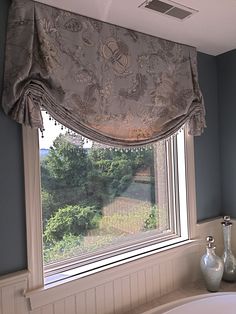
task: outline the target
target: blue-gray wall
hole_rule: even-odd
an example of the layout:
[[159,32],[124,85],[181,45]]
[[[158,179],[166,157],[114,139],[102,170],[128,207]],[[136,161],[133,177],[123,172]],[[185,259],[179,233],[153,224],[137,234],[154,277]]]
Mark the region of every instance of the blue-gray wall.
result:
[[[0,109],[0,145],[1,149],[0,156],[0,250],[1,254],[0,261],[0,275],[27,268],[25,219],[23,170],[22,151],[21,127],[17,124],[6,117]],[[198,220],[219,216],[221,207],[219,154],[218,135],[218,110],[217,91],[216,58],[208,55],[198,54],[199,72],[199,78],[205,101],[207,113],[207,121],[208,127],[203,136],[195,139],[195,149],[197,196],[197,209]],[[0,94],[1,92],[4,57],[4,51],[6,20],[10,0],[1,0],[0,5]]]
[[[5,115],[0,108],[0,253],[0,275],[24,269],[27,267],[26,250],[24,194],[23,167],[22,154],[21,127],[17,124],[9,119]],[[4,57],[4,48],[7,13],[10,2],[9,0],[1,0],[0,7],[0,95],[2,88],[2,84]]]
[[218,94],[220,109],[220,128],[221,132],[220,136],[221,150],[222,184],[222,208],[225,214],[229,214],[236,219],[236,50],[217,56],[218,74]]
[[221,215],[221,198],[220,159],[219,136],[219,114],[217,88],[218,90],[217,75],[217,66],[216,59],[214,56],[198,53],[198,65],[199,81],[205,103],[206,111],[206,119],[207,127],[204,132],[204,134],[199,137],[195,137],[195,162],[196,184],[197,217],[199,221],[209,218],[215,217]]

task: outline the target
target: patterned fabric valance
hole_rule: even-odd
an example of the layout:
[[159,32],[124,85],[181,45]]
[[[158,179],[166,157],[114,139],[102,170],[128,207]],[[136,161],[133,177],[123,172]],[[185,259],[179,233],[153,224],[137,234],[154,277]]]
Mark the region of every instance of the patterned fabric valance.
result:
[[46,110],[53,118],[72,130],[98,142],[119,146],[139,146],[163,139],[175,133],[184,123],[188,120],[190,133],[194,135],[201,134],[205,125],[205,113],[202,96],[199,87],[197,75],[196,52],[195,48],[171,42],[68,12],[29,0],[13,0],[9,15],[6,52],[5,75],[5,83],[3,97],[3,107],[6,113],[18,122],[36,128],[43,128],[41,109]]

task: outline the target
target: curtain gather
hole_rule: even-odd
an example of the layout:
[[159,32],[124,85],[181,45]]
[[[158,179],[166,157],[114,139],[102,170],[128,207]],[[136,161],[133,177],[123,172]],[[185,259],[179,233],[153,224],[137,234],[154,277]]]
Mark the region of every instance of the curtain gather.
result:
[[47,111],[53,118],[72,130],[98,142],[119,146],[138,146],[148,144],[167,137],[175,133],[185,122],[189,122],[189,133],[193,135],[201,134],[205,125],[205,111],[197,75],[196,48],[168,41],[65,11],[29,0],[13,0],[9,15],[7,39],[3,101],[3,107],[5,112],[18,122],[36,128],[43,128],[43,123],[41,113],[41,108]]

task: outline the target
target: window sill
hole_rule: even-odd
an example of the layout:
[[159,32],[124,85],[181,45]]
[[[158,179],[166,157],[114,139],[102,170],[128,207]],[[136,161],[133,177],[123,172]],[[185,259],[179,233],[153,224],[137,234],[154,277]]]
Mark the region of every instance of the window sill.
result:
[[155,263],[158,255],[158,260],[167,260],[171,254],[172,258],[174,255],[177,257],[182,255],[186,250],[196,250],[196,248],[199,244],[199,240],[186,240],[160,249],[142,254],[142,256],[137,256],[121,261],[101,267],[98,269],[89,271],[54,283],[48,284],[43,287],[42,288],[26,292],[25,295],[30,301],[31,311],[45,305],[61,299],[70,296],[104,283],[129,274],[134,272],[142,268],[150,266]]
[[186,237],[180,237],[173,234],[170,236],[167,235],[168,239],[164,240],[163,236],[160,241],[155,240],[154,244],[150,244],[154,242],[152,241],[144,242],[142,247],[139,247],[134,249],[133,245],[127,252],[122,252],[118,254],[117,250],[112,251],[108,256],[101,258],[99,257],[97,261],[85,260],[82,265],[78,265],[78,260],[74,261],[74,263],[68,262],[58,266],[56,264],[55,268],[51,267],[49,270],[49,274],[47,274],[47,269],[45,272],[45,278],[44,282],[45,286],[54,284],[59,283],[68,279],[72,281],[74,277],[81,278],[110,268],[116,266],[132,261],[160,252],[165,249],[172,248],[174,245],[186,242],[189,239]]

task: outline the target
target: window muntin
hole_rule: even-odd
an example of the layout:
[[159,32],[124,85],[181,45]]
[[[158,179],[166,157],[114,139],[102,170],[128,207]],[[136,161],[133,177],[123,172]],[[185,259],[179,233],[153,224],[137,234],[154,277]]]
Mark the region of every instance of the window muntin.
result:
[[[134,255],[138,255],[188,238],[186,202],[184,136],[184,131],[166,141],[154,145],[150,148],[134,150],[110,148],[105,149],[100,147],[91,148],[91,144],[83,140],[81,136],[67,133],[63,130],[53,148],[45,153],[54,156],[50,163],[52,172],[57,179],[67,175],[67,180],[72,181],[82,177],[83,172],[85,177],[84,184],[75,184],[66,197],[64,193],[66,189],[66,184],[54,183],[54,193],[58,195],[63,194],[59,198],[62,202],[57,202],[60,213],[55,219],[49,217],[45,205],[45,167],[42,166],[48,158],[44,156],[41,161],[41,172],[44,228],[44,249],[46,282],[56,281],[69,276],[114,262]],[[93,217],[89,216],[89,212],[94,210],[88,200],[85,206],[81,206],[85,213],[83,218],[87,218],[87,228],[82,226],[81,231],[72,233],[70,229],[66,237],[60,236],[59,241],[49,242],[45,241],[47,225],[51,227],[51,235],[56,222],[71,219],[76,215],[80,215],[80,210],[71,207],[76,207],[74,194],[84,201],[80,193],[80,189],[88,186],[88,172],[92,172],[88,165],[88,159],[92,156],[95,160],[95,171],[98,165],[103,169],[99,175],[108,172],[112,167],[120,180],[109,181],[113,188],[112,194],[110,188],[106,188],[103,194],[107,194],[108,198]],[[68,151],[74,156],[83,156],[83,167],[73,165],[78,173],[68,172]],[[90,183],[99,189],[98,181],[104,188],[104,183],[97,174]],[[113,231],[102,235],[104,227]],[[135,159],[141,159],[138,165],[132,165]],[[46,195],[49,202],[51,195]],[[119,171],[123,172],[122,176],[118,175]],[[94,226],[91,222],[95,216]],[[54,218],[58,210],[54,210]],[[91,194],[92,198],[94,203],[94,194]],[[99,153],[103,158],[98,158]],[[43,143],[39,147],[43,149]],[[57,167],[53,163],[58,163]],[[95,217],[99,213],[100,217]],[[82,243],[87,242],[87,246]],[[58,132],[54,134],[58,136]]]

